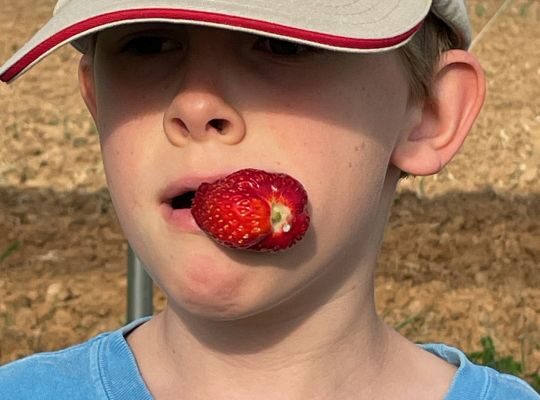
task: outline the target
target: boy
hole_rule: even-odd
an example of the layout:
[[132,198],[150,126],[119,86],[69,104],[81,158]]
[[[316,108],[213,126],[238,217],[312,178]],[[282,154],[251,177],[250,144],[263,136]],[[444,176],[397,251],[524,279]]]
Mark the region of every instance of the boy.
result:
[[[31,356],[0,368],[0,397],[12,399],[328,399],[337,400],[364,399],[539,399],[522,380],[471,364],[459,350],[439,344],[416,346],[385,325],[375,311],[373,287],[375,264],[395,188],[401,174],[427,175],[439,172],[456,154],[481,108],[485,90],[483,73],[476,59],[466,51],[471,35],[462,0],[433,1],[290,2],[286,1],[106,1],[60,0],[49,23],[0,70],[0,79],[8,83],[61,43],[71,42],[83,53],[78,74],[82,96],[98,127],[106,175],[113,203],[126,237],[168,299],[165,311],[151,318],[145,318],[62,351]],[[199,190],[204,182],[219,182],[230,174],[253,168],[273,178],[278,172],[293,176],[308,195],[309,228],[280,252],[256,251],[220,242],[187,210],[175,205],[183,193]]]

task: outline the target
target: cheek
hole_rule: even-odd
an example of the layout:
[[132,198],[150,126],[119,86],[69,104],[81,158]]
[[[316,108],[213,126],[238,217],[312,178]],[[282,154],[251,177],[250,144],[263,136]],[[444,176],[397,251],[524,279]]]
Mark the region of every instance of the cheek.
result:
[[[102,134],[102,141],[106,141],[111,134],[120,131],[125,131],[129,128],[138,135],[146,133],[152,128],[144,122],[156,116],[154,129],[157,127],[161,128],[162,120],[158,117],[163,115],[168,105],[174,96],[174,85],[170,85],[170,81],[153,79],[135,79],[128,73],[123,70],[102,62],[101,68],[96,69],[96,94],[98,121],[98,129]],[[153,76],[149,72],[147,76]],[[131,135],[130,140],[135,138]]]
[[275,134],[271,134],[272,139],[262,147],[266,149],[276,149],[276,159],[282,163],[286,171],[302,182],[308,193],[311,216],[311,227],[314,239],[321,254],[333,254],[352,240],[360,242],[364,239],[359,236],[359,228],[362,235],[366,234],[368,227],[373,224],[385,178],[390,153],[387,146],[381,144],[380,139],[362,131],[351,123],[348,127],[336,125],[332,122],[312,120],[295,116],[271,118]]
[[[158,179],[154,161],[155,147],[150,138],[152,132],[151,125],[148,121],[141,120],[112,128],[104,123],[100,135],[102,156],[107,184],[114,207],[120,223],[128,239],[132,239],[133,232],[140,232],[139,226],[147,221],[150,216],[147,209],[149,204],[157,204],[157,199],[152,198],[152,184]],[[145,133],[146,128],[149,133]]]
[[306,186],[312,208],[312,224],[321,248],[336,248],[350,239],[350,230],[343,227],[355,227],[356,241],[360,241],[363,235],[369,235],[370,227],[374,224],[381,201],[381,196],[386,180],[386,175],[392,151],[403,125],[408,88],[399,86],[394,91],[387,87],[379,87],[361,79],[347,88],[337,85],[320,88],[326,94],[313,100],[303,100],[301,110],[293,115],[284,113],[271,115],[264,121],[272,133],[265,148],[275,148],[280,159],[286,159],[291,172]]
[[163,107],[159,105],[155,99],[150,97],[150,91],[143,92],[138,88],[120,83],[105,71],[100,77],[97,95],[98,116],[97,122],[105,171],[112,196],[129,207],[138,207],[138,199],[142,194],[141,185],[156,179],[147,175],[155,171],[155,166],[160,165],[159,160],[152,160],[158,157],[155,150],[165,139],[162,133],[163,115]]
[[105,171],[109,186],[109,190],[117,195],[123,194],[124,196],[137,201],[136,196],[132,196],[134,193],[139,171],[142,161],[138,158],[139,154],[137,149],[139,140],[132,138],[128,139],[127,129],[109,129],[108,125],[103,125],[100,133],[101,147]]

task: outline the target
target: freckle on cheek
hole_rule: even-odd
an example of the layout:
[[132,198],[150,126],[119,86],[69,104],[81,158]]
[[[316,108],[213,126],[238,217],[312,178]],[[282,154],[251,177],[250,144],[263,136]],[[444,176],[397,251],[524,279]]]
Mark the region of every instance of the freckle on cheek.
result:
[[365,147],[365,142],[362,142],[360,146],[355,146],[355,152],[357,152],[361,149],[363,150]]

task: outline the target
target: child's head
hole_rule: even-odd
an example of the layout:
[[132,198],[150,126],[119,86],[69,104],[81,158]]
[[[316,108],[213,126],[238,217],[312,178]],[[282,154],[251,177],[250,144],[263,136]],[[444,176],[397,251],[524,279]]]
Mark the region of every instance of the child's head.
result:
[[[483,97],[483,76],[477,62],[468,52],[458,49],[446,52],[439,60],[438,32],[444,19],[454,28],[449,35],[455,47],[467,48],[469,38],[462,1],[436,1],[434,6],[439,18],[430,17],[424,29],[419,24],[428,11],[424,2],[384,1],[342,2],[261,2],[257,8],[254,1],[186,2],[190,9],[159,9],[117,10],[117,1],[96,1],[92,11],[79,0],[65,2],[57,15],[86,20],[69,31],[54,28],[49,37],[68,40],[70,33],[128,18],[139,23],[110,27],[76,45],[90,46],[80,63],[80,91],[98,127],[109,191],[126,236],[152,276],[168,296],[172,307],[216,318],[237,318],[266,310],[302,291],[297,304],[304,305],[306,299],[337,297],[352,290],[358,282],[369,287],[392,196],[401,171],[417,175],[435,174],[454,156],[466,136],[480,108]],[[201,233],[188,217],[171,218],[171,196],[244,167],[289,173],[303,183],[309,195],[312,225],[303,241],[284,253],[274,255],[226,250]],[[39,49],[26,52],[0,72],[3,79],[12,79],[39,55]],[[166,24],[178,18],[192,20],[190,24]],[[420,34],[401,47],[420,28]],[[133,2],[152,6],[152,1]]]

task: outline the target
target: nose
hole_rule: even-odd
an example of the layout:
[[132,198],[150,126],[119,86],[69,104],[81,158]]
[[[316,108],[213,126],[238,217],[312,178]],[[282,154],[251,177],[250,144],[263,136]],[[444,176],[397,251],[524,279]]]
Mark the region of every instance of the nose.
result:
[[164,130],[169,142],[176,146],[181,147],[186,145],[191,141],[204,142],[202,141],[216,140],[228,145],[238,144],[245,137],[245,124],[243,118],[235,108],[228,102],[223,93],[223,86],[217,81],[226,77],[220,78],[219,65],[215,65],[214,58],[214,66],[210,68],[200,63],[195,65],[186,66],[183,70],[180,82],[174,96],[167,109],[164,116]]

